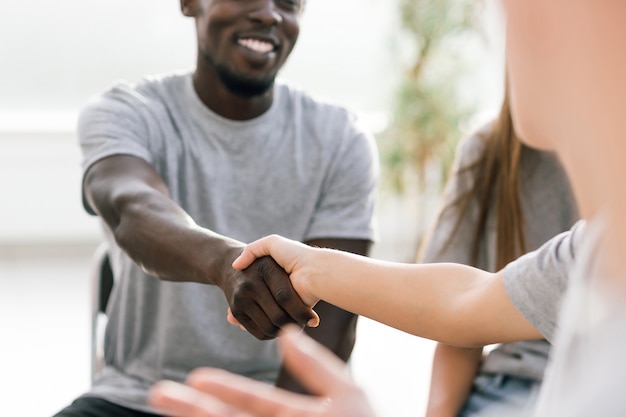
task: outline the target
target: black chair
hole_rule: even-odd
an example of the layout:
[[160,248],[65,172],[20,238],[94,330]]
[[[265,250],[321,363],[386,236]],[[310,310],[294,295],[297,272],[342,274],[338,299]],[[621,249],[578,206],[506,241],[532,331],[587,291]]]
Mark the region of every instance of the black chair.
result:
[[114,279],[108,256],[108,245],[103,242],[98,247],[93,255],[91,277],[91,377],[92,383],[95,378],[102,370],[104,363],[104,330],[106,326],[106,309],[108,302],[114,283]]

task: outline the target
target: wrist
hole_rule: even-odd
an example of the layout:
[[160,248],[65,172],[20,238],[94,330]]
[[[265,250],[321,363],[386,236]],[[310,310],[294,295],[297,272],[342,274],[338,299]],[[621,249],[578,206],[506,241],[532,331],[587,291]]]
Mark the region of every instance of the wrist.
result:
[[321,248],[314,248],[310,253],[310,259],[306,261],[306,265],[308,265],[309,269],[305,275],[304,273],[304,287],[312,298],[314,298],[316,302],[325,299],[324,291],[327,286],[327,282],[332,273],[332,268],[328,268],[328,264],[332,264],[332,260],[337,251],[333,249]]
[[233,272],[232,263],[241,253],[245,245],[242,243],[234,240],[223,238],[225,239],[219,239],[211,244],[204,250],[205,262],[204,271],[206,282],[207,282],[222,288],[226,280]]

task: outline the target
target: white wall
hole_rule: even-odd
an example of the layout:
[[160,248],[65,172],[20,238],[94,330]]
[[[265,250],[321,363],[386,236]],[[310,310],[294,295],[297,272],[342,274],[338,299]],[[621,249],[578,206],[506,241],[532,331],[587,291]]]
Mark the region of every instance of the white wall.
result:
[[[181,16],[176,0],[109,0],[105,2],[78,0],[49,1],[33,0],[28,2],[0,2],[0,55],[0,181],[0,245],[15,244],[93,241],[99,234],[97,223],[83,212],[80,201],[80,159],[74,135],[76,112],[85,100],[119,78],[134,80],[145,74],[193,67],[195,46],[192,21]],[[394,29],[396,25],[396,1],[382,0],[309,0],[303,19],[300,41],[281,75],[320,95],[350,107],[365,116],[373,130],[381,129],[390,107],[394,87],[401,73]],[[475,62],[471,67],[465,95],[475,96],[483,117],[497,107],[501,88],[501,29],[495,22],[492,4],[486,15],[486,44],[468,43]]]
[[[195,41],[192,20],[181,17],[176,0],[111,0],[104,2],[69,0],[58,2],[34,0],[27,2],[0,2],[0,57],[0,174],[0,245],[93,241],[99,237],[98,224],[82,210],[80,198],[80,157],[74,133],[76,113],[85,100],[119,78],[135,80],[145,74],[192,68],[195,60]],[[282,75],[291,80],[334,100],[352,106],[356,111],[381,112],[386,108],[393,76],[385,75],[387,33],[393,18],[390,3],[382,0],[355,0],[338,2],[318,0],[310,2],[303,19],[301,38]],[[355,10],[359,18],[350,19],[350,12]],[[363,85],[376,85],[371,90],[362,89]],[[374,124],[381,117],[373,117]]]
[[[0,55],[2,59],[0,70],[0,111],[74,110],[81,105],[86,97],[99,91],[118,78],[134,80],[145,74],[191,68],[195,62],[195,42],[193,21],[180,15],[178,0],[110,0],[106,1],[64,0],[58,1],[33,0],[26,2],[0,2]],[[368,111],[386,109],[390,85],[395,77],[386,65],[393,62],[394,53],[389,32],[394,23],[394,2],[382,0],[310,0],[303,16],[300,40],[284,71],[284,75],[321,94],[332,96],[340,101]]]
[[3,195],[0,207],[0,245],[37,243],[42,244],[52,244],[94,241],[99,235],[99,228],[94,217],[88,216],[81,206],[79,151],[72,131],[29,131],[19,132],[0,132],[0,189]]

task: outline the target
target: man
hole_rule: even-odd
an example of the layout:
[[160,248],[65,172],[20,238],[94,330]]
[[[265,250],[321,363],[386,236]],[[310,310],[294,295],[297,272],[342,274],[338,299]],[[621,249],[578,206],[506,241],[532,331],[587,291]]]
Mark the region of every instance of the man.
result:
[[[347,111],[315,100],[297,90],[274,81],[296,42],[303,3],[291,0],[181,0],[182,14],[195,19],[198,47],[197,65],[193,73],[146,78],[137,85],[118,84],[89,103],[79,120],[79,138],[84,156],[84,203],[87,210],[102,217],[116,284],[110,299],[105,347],[105,367],[90,390],[57,416],[146,416],[156,412],[145,403],[148,389],[158,378],[182,380],[193,367],[210,365],[296,391],[304,391],[282,368],[274,342],[254,339],[272,339],[283,325],[294,322],[301,326],[316,320],[315,313],[298,298],[285,272],[268,256],[241,272],[230,267],[246,243],[269,233],[279,233],[310,244],[366,254],[374,237],[373,214],[377,178],[376,149],[372,137],[361,130]],[[327,304],[318,311],[323,324],[306,332],[347,361],[354,345],[356,316]],[[249,332],[242,332],[226,323],[227,308]]]

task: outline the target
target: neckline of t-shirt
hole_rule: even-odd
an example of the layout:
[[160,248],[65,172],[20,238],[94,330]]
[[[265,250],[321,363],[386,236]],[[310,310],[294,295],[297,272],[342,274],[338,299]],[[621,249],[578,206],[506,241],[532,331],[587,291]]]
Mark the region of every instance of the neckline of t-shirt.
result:
[[254,118],[247,120],[235,120],[229,119],[220,115],[209,108],[204,104],[198,95],[193,85],[193,73],[188,73],[184,78],[184,83],[185,95],[190,103],[192,109],[201,120],[211,121],[211,123],[217,123],[227,128],[234,128],[241,130],[254,129],[266,124],[269,120],[273,119],[274,115],[277,111],[281,97],[280,90],[276,84],[274,87],[274,95],[272,103],[269,109],[262,114]]

